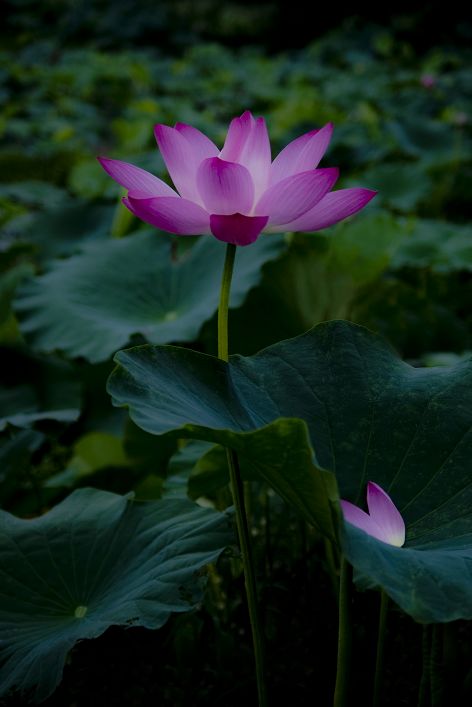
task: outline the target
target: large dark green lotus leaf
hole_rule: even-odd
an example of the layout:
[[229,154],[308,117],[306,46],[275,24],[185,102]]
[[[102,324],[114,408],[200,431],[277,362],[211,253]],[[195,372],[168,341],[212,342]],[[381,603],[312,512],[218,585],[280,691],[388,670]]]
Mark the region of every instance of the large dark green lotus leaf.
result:
[[[153,434],[174,433],[178,436],[202,439],[238,450],[243,467],[246,462],[273,486],[285,500],[295,505],[305,518],[334,538],[332,502],[336,497],[334,477],[316,466],[305,421],[298,419],[282,419],[279,394],[275,391],[260,388],[267,382],[258,381],[251,371],[240,371],[215,358],[186,349],[168,346],[160,347],[143,346],[117,353],[116,360],[122,365],[111,375],[109,389],[115,405],[129,405],[132,419],[139,427]],[[232,357],[240,363],[251,362],[252,358]],[[244,401],[236,392],[239,386],[244,390]],[[283,397],[284,384],[280,378],[280,392]],[[287,416],[297,417],[288,412]]]
[[[178,428],[180,435],[199,437],[231,446],[255,460],[265,479],[300,508],[303,499],[308,513],[323,531],[330,526],[319,514],[327,508],[320,496],[325,492],[310,461],[310,445],[300,432],[297,445],[293,436],[298,418],[306,424],[319,467],[335,471],[341,497],[363,505],[367,480],[375,481],[388,491],[404,516],[407,528],[407,549],[397,550],[359,534],[348,533],[347,556],[361,572],[368,575],[370,583],[383,586],[408,613],[421,620],[449,621],[458,617],[472,618],[472,431],[472,362],[464,362],[452,367],[420,369],[404,364],[384,341],[365,329],[346,322],[328,322],[299,337],[276,344],[252,357],[233,356],[229,364],[186,350],[170,347],[140,347],[116,354],[119,365],[108,383],[116,405],[128,405],[135,423],[158,435]],[[370,562],[370,546],[373,542],[384,562]],[[442,603],[432,591],[431,585],[441,585]],[[410,582],[399,581],[400,576],[410,577]]]
[[[64,261],[57,261],[46,274],[27,282],[20,290],[15,306],[20,317],[21,331],[29,337],[34,348],[44,351],[59,349],[72,356],[82,356],[93,362],[104,360],[129,341],[132,335],[140,334],[153,343],[194,340],[203,324],[217,309],[221,275],[225,251],[224,244],[211,237],[203,237],[186,253],[174,262],[171,251],[172,237],[152,231],[125,238],[89,244],[81,254]],[[260,281],[262,265],[280,254],[285,246],[282,236],[261,237],[251,249],[239,249],[230,306],[237,307],[242,303],[248,291]]]
[[[110,377],[108,387],[115,405],[129,405],[132,420],[145,431],[155,434],[175,433],[179,437],[189,437],[218,443],[236,450],[244,464],[245,459],[272,485],[285,500],[295,505],[305,518],[334,538],[331,501],[336,498],[334,478],[316,467],[305,421],[297,419],[281,419],[277,396],[271,398],[271,391],[262,392],[257,380],[213,357],[189,350],[170,346],[160,347],[142,346],[118,353],[115,358],[120,365]],[[239,384],[245,389],[246,396],[244,402],[237,391]],[[250,362],[252,358],[232,357],[240,362]]]
[[[362,588],[383,587],[392,599],[418,621],[428,623],[448,622],[458,619],[472,619],[472,517],[470,495],[465,492],[464,499],[469,511],[463,519],[463,526],[470,529],[461,537],[457,531],[447,537],[448,523],[439,526],[436,535],[445,539],[436,541],[427,539],[423,542],[412,540],[407,542],[407,546],[400,548],[383,543],[352,526],[347,526],[343,545],[346,556],[355,568],[355,581]],[[429,537],[434,538],[433,531]]]
[[136,503],[128,497],[91,489],[83,489],[75,492],[45,515],[33,520],[22,520],[0,511],[0,566],[1,588],[0,623],[0,696],[13,688],[32,692],[36,702],[45,699],[60,681],[66,655],[78,640],[100,636],[110,625],[143,626],[154,629],[163,625],[172,612],[183,612],[194,608],[201,599],[203,586],[197,575],[204,565],[214,561],[233,538],[228,516],[200,507],[185,499],[165,499],[155,502]]

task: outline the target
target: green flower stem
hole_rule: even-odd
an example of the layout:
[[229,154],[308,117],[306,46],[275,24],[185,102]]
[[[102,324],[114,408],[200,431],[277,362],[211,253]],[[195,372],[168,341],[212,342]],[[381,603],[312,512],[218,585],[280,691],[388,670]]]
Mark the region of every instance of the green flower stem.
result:
[[224,266],[221,284],[219,305],[218,314],[218,357],[227,362],[229,358],[228,343],[228,314],[230,290],[236,252],[236,246],[232,244],[227,244]]
[[[253,556],[244,498],[244,487],[241,477],[237,455],[232,449],[226,449],[231,488],[235,510],[237,528],[243,565],[247,602],[252,634],[258,695],[258,707],[266,707],[267,703],[264,671],[263,640],[261,624],[258,605]],[[230,290],[236,251],[236,246],[232,244],[227,244],[226,255],[221,285],[220,298],[218,313],[218,358],[228,362],[228,311]]]
[[346,707],[349,688],[349,677],[352,639],[351,624],[350,596],[352,569],[344,557],[342,556],[340,570],[339,598],[338,647],[336,681],[333,705],[335,707]]
[[386,623],[388,611],[388,595],[381,589],[380,596],[380,607],[377,644],[373,699],[373,707],[379,707],[381,698],[382,683],[383,675],[384,653],[384,649],[386,630]]

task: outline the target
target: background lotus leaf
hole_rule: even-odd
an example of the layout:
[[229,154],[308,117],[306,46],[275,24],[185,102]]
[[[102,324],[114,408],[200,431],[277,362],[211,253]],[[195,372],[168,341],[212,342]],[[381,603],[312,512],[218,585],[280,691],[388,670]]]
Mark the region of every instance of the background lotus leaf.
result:
[[[16,309],[20,316],[22,332],[29,337],[34,348],[44,351],[59,349],[72,356],[82,356],[93,362],[103,360],[128,343],[133,334],[139,334],[154,343],[191,341],[195,339],[203,323],[213,315],[217,309],[219,287],[224,256],[224,246],[214,238],[202,237],[193,247],[178,258],[172,252],[172,244],[177,245],[176,239],[152,230],[128,237],[89,244],[80,255],[56,261],[48,272],[24,284],[16,299]],[[285,248],[283,237],[272,236],[259,239],[251,249],[240,249],[235,268],[235,279],[230,305],[235,308],[242,303],[248,291],[259,282],[263,263],[278,257]]]
[[[472,362],[467,361],[451,367],[414,368],[400,360],[387,343],[364,328],[345,322],[328,322],[299,337],[276,344],[251,357],[232,356],[229,364],[191,351],[170,347],[140,347],[116,354],[119,366],[112,375],[108,386],[116,404],[128,405],[134,421],[148,431],[160,434],[175,430],[182,436],[193,436],[231,446],[252,460],[261,474],[285,499],[292,502],[324,532],[330,533],[328,508],[336,490],[326,469],[335,473],[341,497],[362,504],[368,479],[376,482],[389,492],[403,515],[407,529],[407,549],[397,550],[348,530],[347,556],[372,584],[382,585],[409,614],[422,621],[449,621],[460,617],[472,619],[472,476],[469,463],[472,456]],[[373,562],[372,542],[383,561]],[[318,468],[314,466],[310,443],[315,451]],[[310,436],[303,438],[303,421]]]
[[36,702],[45,699],[60,681],[67,652],[81,639],[98,637],[111,625],[161,627],[173,612],[184,612],[196,607],[202,596],[202,582],[197,575],[205,565],[214,561],[233,539],[228,516],[198,506],[186,499],[167,499],[154,502],[134,502],[128,497],[91,489],[82,489],[75,492],[43,516],[30,520],[22,520],[0,510],[0,567],[2,604],[0,610],[0,696],[15,687],[31,693]]

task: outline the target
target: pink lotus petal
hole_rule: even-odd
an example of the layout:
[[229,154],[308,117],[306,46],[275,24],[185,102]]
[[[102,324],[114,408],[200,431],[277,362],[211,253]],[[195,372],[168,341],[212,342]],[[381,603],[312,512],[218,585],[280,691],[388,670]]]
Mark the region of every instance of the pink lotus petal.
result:
[[177,123],[174,128],[188,140],[194,155],[197,164],[199,165],[203,160],[211,157],[215,157],[219,154],[219,150],[215,144],[205,135],[199,130],[189,125],[181,123]]
[[325,153],[330,141],[333,130],[333,124],[329,123],[320,129],[312,131],[303,135],[289,143],[279,154],[271,165],[269,183],[271,185],[293,174],[307,171],[316,168]]
[[245,111],[241,116],[233,119],[230,124],[224,145],[220,155],[221,159],[232,162],[238,162],[245,144],[252,130],[255,121],[250,111]]
[[130,191],[140,194],[152,197],[172,196],[176,198],[177,194],[174,190],[160,179],[145,170],[123,161],[98,156],[98,160],[103,168],[116,182]]
[[254,186],[249,171],[242,165],[226,161],[217,157],[204,160],[199,167],[197,174],[197,184],[202,201],[209,212],[225,215],[237,213],[249,213],[252,207],[254,198]]
[[286,229],[292,231],[316,231],[335,224],[360,210],[375,196],[377,192],[369,189],[361,188],[357,188],[342,189],[328,194],[313,208],[306,212],[301,216],[290,223],[286,224]]
[[255,190],[255,198],[256,200],[261,196],[268,186],[271,161],[271,151],[269,138],[265,120],[262,118],[256,118],[252,125],[252,128],[236,161],[245,166],[249,171],[253,179]]
[[129,196],[122,201],[138,218],[160,229],[179,235],[199,235],[210,231],[210,218],[208,213],[200,206],[186,199],[179,197],[137,198]]
[[199,204],[200,200],[196,184],[196,174],[198,166],[198,162],[193,150],[190,146],[189,140],[175,128],[160,124],[155,126],[154,132],[161,153],[169,173],[176,188],[181,196]]
[[370,517],[383,531],[385,542],[398,546],[402,546],[405,541],[405,524],[400,513],[387,493],[376,484],[369,481],[367,488],[367,503],[369,510]]
[[249,170],[254,182],[256,200],[267,187],[268,183],[271,160],[270,142],[265,121],[262,117],[255,119],[250,112],[246,111],[241,117],[233,119],[230,125],[224,147],[220,155],[222,159],[244,165]]
[[267,223],[269,217],[255,216],[246,216],[239,213],[228,215],[224,215],[212,214],[210,218],[211,231],[216,238],[222,241],[242,246],[249,245],[255,241]]
[[340,503],[342,509],[344,520],[359,528],[379,540],[385,541],[383,531],[371,517],[371,516],[358,507],[348,501],[341,500]]
[[332,187],[338,178],[338,171],[335,167],[325,169],[313,170],[291,176],[276,183],[265,192],[255,207],[254,212],[258,215],[269,214],[269,225],[281,225],[292,221],[314,207]]

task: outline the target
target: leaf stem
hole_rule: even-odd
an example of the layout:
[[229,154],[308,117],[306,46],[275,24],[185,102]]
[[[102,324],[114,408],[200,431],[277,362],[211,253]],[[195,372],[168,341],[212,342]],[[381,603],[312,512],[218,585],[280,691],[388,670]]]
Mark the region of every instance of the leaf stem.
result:
[[[263,636],[259,612],[252,547],[244,499],[244,487],[241,477],[237,455],[234,450],[226,449],[231,488],[235,510],[237,528],[243,565],[249,617],[251,626],[254,655],[259,707],[266,707],[267,703],[264,669],[263,644]],[[227,244],[225,260],[221,284],[220,297],[218,313],[218,357],[224,361],[228,362],[228,311],[230,290],[236,251],[236,246],[232,244]]]
[[375,672],[373,698],[373,707],[379,707],[380,703],[383,677],[384,651],[386,629],[386,623],[388,611],[388,595],[381,589],[380,596],[380,606],[377,643]]
[[337,667],[333,707],[346,707],[348,693],[352,637],[351,624],[351,619],[350,594],[352,570],[344,555],[341,559],[340,571],[339,594],[339,613]]

